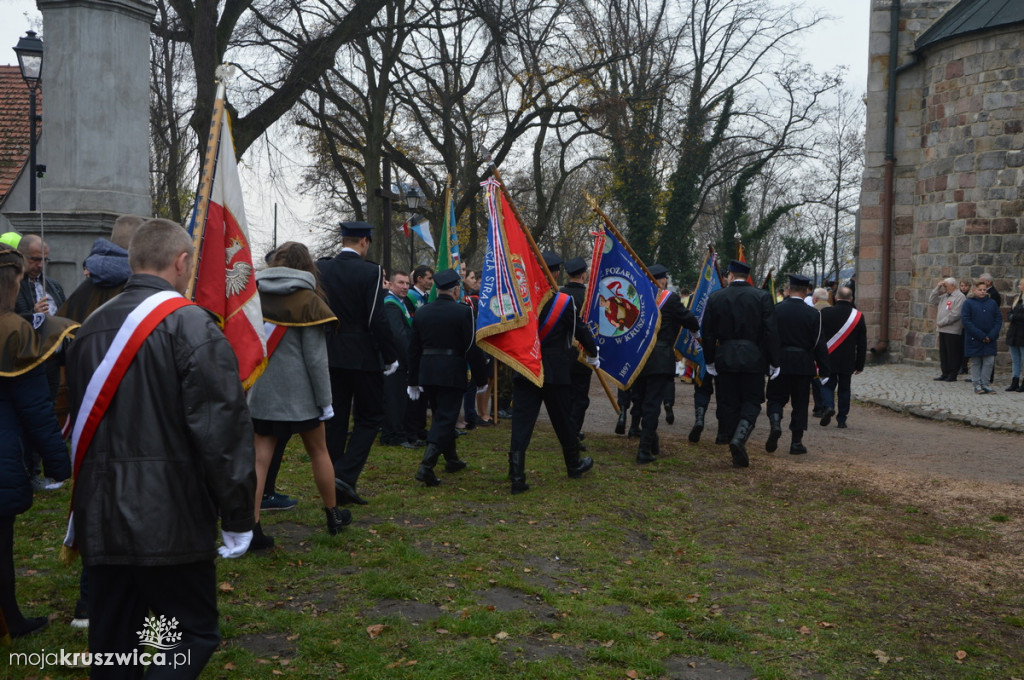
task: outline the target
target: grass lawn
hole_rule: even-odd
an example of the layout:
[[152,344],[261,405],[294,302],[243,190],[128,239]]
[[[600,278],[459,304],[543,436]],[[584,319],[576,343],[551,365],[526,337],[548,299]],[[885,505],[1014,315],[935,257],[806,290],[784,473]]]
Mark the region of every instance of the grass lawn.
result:
[[[337,537],[328,536],[306,458],[296,437],[285,460],[277,488],[302,500],[294,511],[264,513],[264,529],[279,542],[273,552],[217,561],[223,644],[205,670],[203,678],[659,678],[788,679],[792,678],[1005,679],[1024,677],[1024,580],[1004,528],[1014,518],[978,510],[976,517],[912,504],[846,478],[788,469],[780,458],[753,452],[750,470],[733,470],[725,448],[663,435],[663,459],[641,468],[633,460],[636,440],[592,433],[586,440],[596,467],[581,480],[568,479],[550,426],[540,425],[527,458],[528,493],[512,497],[507,483],[508,422],[459,438],[460,453],[471,467],[453,476],[437,469],[445,483],[429,490],[413,480],[419,454],[402,448],[375,447],[358,488],[372,504],[352,507],[356,522]],[[85,650],[86,634],[68,627],[77,595],[78,572],[57,562],[70,492],[37,493],[35,506],[15,525],[19,599],[27,616],[52,612],[51,627],[0,652],[0,678],[85,678],[83,669],[7,667],[7,651]]]

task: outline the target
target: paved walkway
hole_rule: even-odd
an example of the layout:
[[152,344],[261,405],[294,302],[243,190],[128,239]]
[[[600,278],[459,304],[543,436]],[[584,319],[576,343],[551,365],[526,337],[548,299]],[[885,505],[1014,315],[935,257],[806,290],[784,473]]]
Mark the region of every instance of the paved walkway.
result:
[[852,394],[855,399],[880,405],[896,411],[936,420],[959,421],[973,426],[1024,432],[1024,393],[1004,391],[1009,382],[1009,376],[996,373],[996,380],[992,387],[997,391],[987,395],[975,395],[971,384],[964,381],[961,375],[956,383],[938,382],[932,379],[938,374],[936,368],[897,364],[868,366],[863,373],[852,377]]

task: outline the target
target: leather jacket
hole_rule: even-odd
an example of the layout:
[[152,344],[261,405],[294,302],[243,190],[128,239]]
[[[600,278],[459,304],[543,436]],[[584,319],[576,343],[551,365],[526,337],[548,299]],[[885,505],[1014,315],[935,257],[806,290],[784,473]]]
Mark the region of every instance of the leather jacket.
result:
[[[174,311],[151,332],[125,374],[81,464],[73,492],[76,541],[85,565],[120,565],[155,566],[192,563],[215,558],[219,516],[222,529],[239,533],[253,529],[255,480],[252,426],[233,351],[209,313],[195,305]],[[67,362],[68,380],[73,415],[77,417],[88,382],[128,314],[150,295],[173,288],[156,275],[136,274],[130,278],[123,293],[96,310],[83,325],[70,349]]]

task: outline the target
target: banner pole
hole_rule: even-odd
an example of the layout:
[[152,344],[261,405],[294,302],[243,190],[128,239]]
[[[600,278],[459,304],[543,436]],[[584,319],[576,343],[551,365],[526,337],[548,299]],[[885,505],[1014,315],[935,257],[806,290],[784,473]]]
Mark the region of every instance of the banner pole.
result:
[[602,210],[595,199],[585,192],[584,195],[590,205],[592,210],[601,217],[606,226],[616,237],[633,258],[642,268],[652,282],[657,286],[657,281],[650,272],[646,265],[638,256],[621,233],[617,229],[606,214]]

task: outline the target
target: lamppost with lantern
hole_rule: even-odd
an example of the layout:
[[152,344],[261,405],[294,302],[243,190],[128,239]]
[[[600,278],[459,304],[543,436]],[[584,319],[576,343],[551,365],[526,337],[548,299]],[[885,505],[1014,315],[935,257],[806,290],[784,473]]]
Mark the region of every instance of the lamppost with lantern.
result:
[[35,211],[37,206],[37,178],[44,170],[44,166],[37,165],[37,125],[41,118],[36,111],[37,92],[40,81],[43,62],[43,43],[34,31],[27,31],[25,36],[21,38],[14,49],[18,58],[20,71],[30,91],[30,110],[29,114],[30,128],[30,150],[29,169],[30,173],[29,200],[29,211]]
[[[412,185],[404,195],[407,209],[414,214],[410,218],[411,223],[417,218],[416,211],[425,204],[425,196],[421,193],[416,185]],[[415,234],[410,233],[410,277],[415,266]]]

